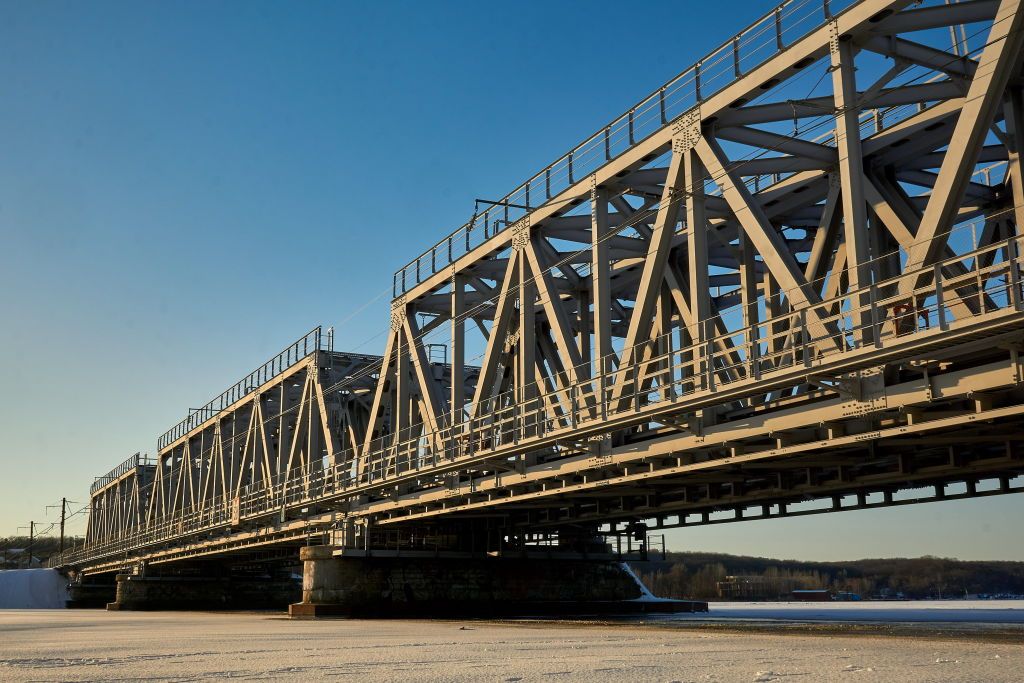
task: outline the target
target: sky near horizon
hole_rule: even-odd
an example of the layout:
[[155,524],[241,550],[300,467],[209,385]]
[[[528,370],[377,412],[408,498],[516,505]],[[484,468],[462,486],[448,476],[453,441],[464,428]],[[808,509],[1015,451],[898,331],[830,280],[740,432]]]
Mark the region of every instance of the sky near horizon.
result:
[[[15,534],[31,520],[50,523],[61,496],[85,504],[90,481],[137,451],[154,453],[156,436],[316,324],[337,325],[336,349],[379,354],[384,344],[392,272],[469,218],[475,197],[498,198],[773,6],[764,0],[726,3],[647,2],[642,13],[621,3],[207,2],[0,2],[0,307],[0,536]],[[829,515],[713,526],[669,533],[669,548],[824,560],[930,554],[968,559],[1024,559],[1023,495]],[[68,529],[85,529],[81,514]]]

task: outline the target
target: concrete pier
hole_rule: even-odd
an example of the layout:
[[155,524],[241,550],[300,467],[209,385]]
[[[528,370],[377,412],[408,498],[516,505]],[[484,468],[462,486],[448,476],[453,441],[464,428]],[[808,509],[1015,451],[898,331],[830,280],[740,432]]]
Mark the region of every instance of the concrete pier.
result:
[[67,602],[67,608],[101,608],[116,601],[116,586],[115,582],[101,583],[72,583],[68,590],[69,598]]
[[303,566],[302,602],[290,605],[289,614],[296,618],[328,616],[477,616],[481,617],[506,616],[614,614],[645,612],[690,612],[707,610],[707,603],[697,601],[657,600],[646,598],[640,584],[619,562],[607,560],[529,558],[361,557],[338,555],[332,546],[313,546],[300,549]]
[[294,601],[299,594],[298,582],[286,578],[254,577],[150,576],[122,574],[117,576],[116,599],[105,607],[109,610],[202,610],[225,609],[266,609],[281,608]]

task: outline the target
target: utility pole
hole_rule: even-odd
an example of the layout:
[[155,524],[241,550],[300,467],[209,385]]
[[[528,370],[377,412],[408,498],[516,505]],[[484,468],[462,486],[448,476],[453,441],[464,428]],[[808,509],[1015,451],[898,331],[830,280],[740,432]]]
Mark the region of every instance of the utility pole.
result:
[[[65,544],[65,528],[67,507],[68,503],[74,504],[76,501],[68,501],[66,497],[62,497],[60,506],[60,522],[59,526],[60,530],[59,553],[62,556],[64,552]],[[47,510],[58,507],[56,504],[51,506],[47,506]]]
[[64,550],[65,530],[66,510],[67,501],[65,497],[62,497],[61,508],[60,530],[59,549],[60,556],[63,556]]
[[[27,568],[31,568],[32,558],[32,549],[34,541],[34,521],[30,521],[30,523],[28,527],[29,531],[29,541],[26,553],[28,557],[27,562]],[[19,527],[19,530],[27,528],[25,527]]]

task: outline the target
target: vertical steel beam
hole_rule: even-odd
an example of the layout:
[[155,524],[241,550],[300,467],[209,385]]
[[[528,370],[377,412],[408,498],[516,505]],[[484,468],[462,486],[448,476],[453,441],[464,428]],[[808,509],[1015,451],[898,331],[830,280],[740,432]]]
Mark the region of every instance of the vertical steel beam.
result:
[[[711,325],[708,248],[708,224],[705,207],[705,184],[706,172],[704,166],[693,147],[694,139],[688,139],[683,155],[686,195],[687,272],[691,319],[690,324],[691,337],[696,341],[705,342],[712,335],[715,328]],[[710,344],[700,344],[697,355],[700,359],[699,372],[713,382],[712,366],[714,362]],[[704,411],[697,411],[696,419],[702,422]]]
[[[535,278],[531,277],[529,260],[522,258],[518,259],[519,274],[519,316],[517,370],[519,385],[516,398],[520,403],[521,410],[529,412],[536,407],[533,399],[538,395],[536,384],[536,303],[538,290]],[[552,296],[549,291],[546,296]]]
[[760,372],[759,312],[758,277],[754,255],[754,248],[746,234],[740,229],[738,237],[738,267],[740,279],[740,294],[742,321],[746,346],[746,354],[747,364],[746,373],[748,377],[758,377]]
[[397,444],[409,439],[409,429],[412,424],[411,415],[411,398],[410,355],[412,351],[409,347],[408,338],[400,328],[397,332],[398,340],[396,346],[395,397],[391,413],[392,425],[394,432],[394,443]]
[[740,289],[742,319],[744,327],[748,329],[757,325],[759,320],[758,289],[759,276],[756,269],[755,250],[748,236],[741,229],[738,236]]
[[591,287],[593,302],[594,364],[598,379],[597,391],[599,396],[604,396],[605,380],[604,374],[612,370],[611,301],[610,261],[608,238],[611,232],[608,222],[608,194],[606,189],[594,187],[591,191]]
[[279,413],[277,421],[278,438],[277,451],[278,469],[280,469],[285,445],[286,424],[285,419],[289,412],[287,382],[282,381],[278,386],[279,402],[278,407]]
[[464,317],[466,279],[465,275],[457,274],[452,277],[450,310],[451,348],[450,355],[451,361],[450,405],[449,410],[451,426],[460,425],[463,420],[465,397],[465,316]]
[[581,378],[589,378],[591,374],[592,317],[590,311],[592,294],[590,288],[582,282],[576,291],[577,314],[576,318],[577,330],[577,347],[580,355],[581,363],[580,370]]
[[777,279],[770,273],[766,273],[764,279],[766,318],[772,321],[767,328],[769,343],[767,349],[771,356],[771,363],[773,367],[779,367],[781,360],[780,356],[785,340],[784,334],[786,330],[785,322],[778,322],[784,312],[782,298]]
[[1016,235],[1024,234],[1024,88],[1015,85],[1008,88],[1005,105],[1005,119],[1008,133],[1011,138],[1012,145],[1008,152],[1008,172],[1012,189],[1013,215],[1016,226]]
[[699,329],[703,329],[704,324],[710,317],[710,299],[708,249],[708,236],[709,228],[705,208],[705,184],[706,172],[701,161],[692,147],[683,152],[686,186],[686,198],[688,274],[691,321]]
[[[843,221],[850,289],[856,291],[871,284],[871,259],[867,229],[867,211],[864,193],[863,158],[861,144],[854,61],[855,52],[852,41],[836,34],[836,23],[833,19],[830,50],[835,112],[835,129],[843,210]],[[851,313],[859,342],[865,345],[871,342],[874,328],[864,323],[869,304],[865,288],[851,305]]]

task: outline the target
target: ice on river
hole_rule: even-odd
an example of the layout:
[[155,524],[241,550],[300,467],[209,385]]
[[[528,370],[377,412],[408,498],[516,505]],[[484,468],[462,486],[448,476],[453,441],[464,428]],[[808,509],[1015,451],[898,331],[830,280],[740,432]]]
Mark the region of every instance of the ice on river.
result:
[[716,629],[683,629],[636,623],[594,624],[527,622],[376,620],[291,621],[279,614],[159,612],[107,612],[96,610],[0,610],[0,681],[178,680],[211,681],[228,679],[402,681],[574,681],[737,682],[805,681],[819,683],[860,681],[1020,683],[1024,662],[1024,648],[1018,640],[1003,642],[964,638],[877,637],[841,633],[780,635],[765,630],[738,632]]
[[672,615],[671,619],[690,619],[719,621],[744,620],[814,621],[838,623],[931,623],[1024,624],[1024,600],[951,600],[947,601],[903,601],[825,602],[819,603],[797,602],[711,602],[708,614]]

